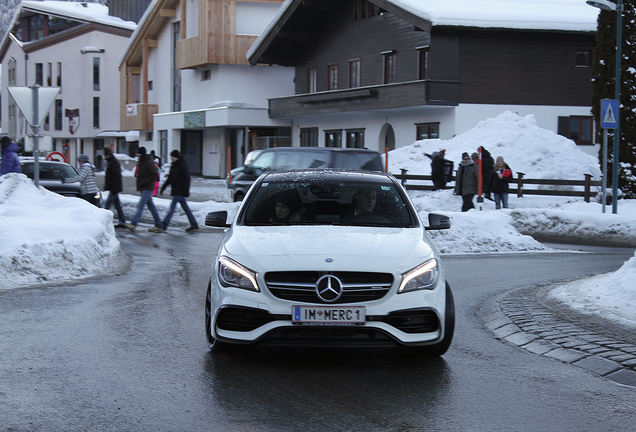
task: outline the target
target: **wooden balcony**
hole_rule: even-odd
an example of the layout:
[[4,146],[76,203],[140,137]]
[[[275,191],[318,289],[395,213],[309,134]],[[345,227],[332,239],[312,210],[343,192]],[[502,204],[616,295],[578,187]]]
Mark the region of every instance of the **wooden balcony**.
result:
[[158,105],[152,104],[128,104],[122,108],[120,118],[120,131],[145,130],[153,130],[153,114],[158,113]]
[[293,116],[367,110],[386,109],[426,105],[457,106],[459,97],[459,81],[427,80],[339,90],[275,98],[269,100],[270,117],[277,118]]

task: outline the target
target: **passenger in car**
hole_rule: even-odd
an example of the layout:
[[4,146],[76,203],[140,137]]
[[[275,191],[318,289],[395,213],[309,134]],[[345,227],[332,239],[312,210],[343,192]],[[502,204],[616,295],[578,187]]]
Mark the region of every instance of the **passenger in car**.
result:
[[271,217],[270,222],[282,223],[289,222],[296,213],[301,208],[301,201],[296,189],[288,189],[278,194],[275,199],[276,201],[274,211],[274,215]]

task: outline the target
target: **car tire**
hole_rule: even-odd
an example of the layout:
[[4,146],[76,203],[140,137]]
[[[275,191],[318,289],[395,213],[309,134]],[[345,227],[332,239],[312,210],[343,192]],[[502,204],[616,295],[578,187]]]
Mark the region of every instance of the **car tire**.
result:
[[211,327],[212,318],[211,315],[211,280],[210,280],[206,291],[205,308],[205,328],[206,336],[208,347],[212,352],[218,352],[226,348],[227,344],[220,342],[212,336]]
[[437,357],[446,353],[451,344],[454,332],[455,324],[455,307],[454,300],[450,286],[446,282],[446,293],[445,316],[445,331],[443,339],[435,344],[426,346],[416,347],[408,347],[409,351],[414,354],[426,357]]
[[236,191],[234,195],[234,202],[240,202],[242,201],[244,197],[244,193],[239,191]]

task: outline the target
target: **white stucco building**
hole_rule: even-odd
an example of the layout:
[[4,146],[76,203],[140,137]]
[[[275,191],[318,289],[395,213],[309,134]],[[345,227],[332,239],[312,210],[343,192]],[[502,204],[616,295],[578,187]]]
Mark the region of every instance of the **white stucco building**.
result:
[[153,0],[131,38],[119,61],[121,98],[121,130],[139,131],[139,145],[154,150],[166,162],[171,150],[178,149],[185,155],[191,174],[224,177],[231,168],[241,165],[246,154],[253,149],[277,145],[290,145],[291,120],[269,119],[267,99],[293,93],[294,69],[277,66],[250,66],[246,57],[247,50],[279,10],[281,0],[195,0],[191,1],[169,0]]
[[8,93],[8,86],[32,87],[37,84],[43,87],[58,87],[60,91],[50,109],[49,114],[40,128],[40,151],[45,155],[53,151],[62,153],[70,163],[75,163],[79,154],[88,154],[99,169],[103,161],[103,147],[107,145],[125,153],[127,145],[126,136],[130,139],[138,139],[119,131],[119,84],[117,72],[117,63],[126,44],[137,25],[108,15],[108,8],[100,4],[56,1],[23,1],[19,8],[11,25],[0,46],[0,61],[2,65],[2,118],[3,132],[18,141],[24,140],[25,151],[32,150],[31,139],[27,136],[33,132],[26,122],[23,114]]

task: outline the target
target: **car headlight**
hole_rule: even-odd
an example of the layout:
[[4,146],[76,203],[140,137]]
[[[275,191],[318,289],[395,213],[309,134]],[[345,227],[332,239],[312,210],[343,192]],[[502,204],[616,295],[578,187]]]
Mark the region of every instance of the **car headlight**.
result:
[[402,275],[402,281],[397,293],[408,292],[418,290],[431,290],[435,287],[439,274],[438,264],[436,259],[432,259],[428,261]]
[[234,287],[259,292],[259,289],[256,280],[255,273],[227,257],[219,257],[219,268],[218,275],[222,286],[227,287]]

